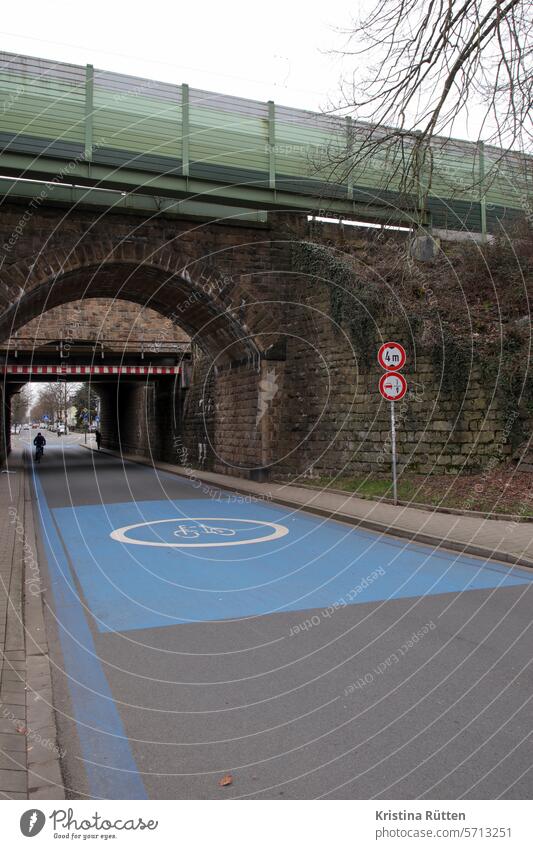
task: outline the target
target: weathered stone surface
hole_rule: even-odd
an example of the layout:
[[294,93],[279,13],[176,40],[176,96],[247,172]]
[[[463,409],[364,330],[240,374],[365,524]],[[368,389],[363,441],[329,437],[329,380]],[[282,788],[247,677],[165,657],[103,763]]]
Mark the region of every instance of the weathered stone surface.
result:
[[[293,273],[289,239],[314,237],[305,215],[272,215],[266,229],[226,222],[191,227],[190,222],[156,217],[147,221],[121,213],[103,215],[76,208],[67,215],[42,206],[4,259],[2,273],[0,336],[19,328],[21,335],[44,335],[48,338],[161,338],[161,342],[192,337],[194,353],[192,377],[179,385],[172,380],[135,384],[124,381],[100,385],[103,446],[190,466],[248,476],[267,469],[282,477],[382,471],[390,464],[390,410],[376,389],[381,373],[372,350],[367,358],[356,353],[349,333],[341,332],[331,319],[329,286],[304,273]],[[502,458],[509,454],[505,433],[506,415],[491,398],[478,368],[472,368],[464,394],[442,389],[440,371],[422,350],[409,360],[405,372],[410,390],[396,405],[399,463],[416,471],[478,469],[496,452]],[[0,224],[0,245],[5,245],[21,217],[21,205],[5,203]],[[344,236],[330,227],[326,237],[343,250],[354,248]],[[392,339],[398,331],[390,321],[378,331]]]
[[186,342],[189,337],[181,328],[152,309],[126,301],[102,298],[88,298],[78,301],[57,306],[25,325],[18,334],[17,346],[19,350],[32,349],[37,338],[40,344],[44,344],[45,340],[54,341],[63,340],[63,357],[66,361],[76,340],[92,340],[104,344],[107,350],[123,351],[125,342],[131,348],[138,342],[139,351],[143,350],[143,343],[146,342],[145,353],[149,354],[151,350],[158,351],[165,348],[165,343]]

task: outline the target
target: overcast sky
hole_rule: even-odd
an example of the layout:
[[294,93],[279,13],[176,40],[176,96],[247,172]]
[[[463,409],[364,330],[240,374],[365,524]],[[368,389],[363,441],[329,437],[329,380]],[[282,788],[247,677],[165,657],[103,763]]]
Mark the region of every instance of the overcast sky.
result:
[[[91,63],[100,68],[177,83],[186,82],[191,86],[316,110],[326,107],[338,94],[341,69],[339,60],[328,51],[343,44],[343,35],[337,30],[348,26],[359,6],[359,0],[338,0],[328,3],[311,0],[270,0],[266,3],[235,0],[176,3],[154,0],[141,4],[119,0],[91,0],[79,3],[72,0],[24,0],[3,4],[0,28],[3,50],[82,64]],[[370,0],[361,0],[363,6],[372,7]]]

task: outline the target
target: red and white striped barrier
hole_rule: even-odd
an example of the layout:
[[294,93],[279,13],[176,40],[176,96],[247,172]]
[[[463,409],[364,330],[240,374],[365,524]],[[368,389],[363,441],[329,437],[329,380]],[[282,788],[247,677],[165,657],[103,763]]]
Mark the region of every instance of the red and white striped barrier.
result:
[[77,375],[81,376],[88,375],[147,375],[151,376],[164,375],[176,375],[180,373],[180,366],[110,366],[92,365],[88,366],[54,365],[39,366],[35,365],[5,365],[0,367],[1,373],[19,375]]

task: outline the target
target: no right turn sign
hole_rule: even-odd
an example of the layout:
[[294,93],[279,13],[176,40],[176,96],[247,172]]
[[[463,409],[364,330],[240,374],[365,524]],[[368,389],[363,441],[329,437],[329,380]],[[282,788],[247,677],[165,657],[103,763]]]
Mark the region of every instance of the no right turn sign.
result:
[[386,400],[391,401],[400,400],[405,394],[407,390],[407,383],[404,377],[401,373],[391,372],[385,372],[380,379],[379,386],[379,390],[381,394]]

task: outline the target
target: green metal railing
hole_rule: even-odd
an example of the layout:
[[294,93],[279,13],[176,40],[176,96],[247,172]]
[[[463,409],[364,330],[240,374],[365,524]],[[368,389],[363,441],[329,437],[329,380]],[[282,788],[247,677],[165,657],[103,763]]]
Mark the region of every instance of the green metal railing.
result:
[[421,174],[419,186],[430,185],[428,196],[403,197],[401,175],[390,178],[395,168],[390,146],[384,143],[381,152],[345,176],[331,164],[339,157],[355,155],[365,129],[357,121],[282,106],[271,101],[266,103],[98,70],[93,68],[0,52],[0,174],[14,179],[0,181],[2,193],[30,196],[37,190],[27,183],[31,179],[49,181],[49,194],[56,200],[107,205],[122,209],[146,209],[172,214],[225,215],[263,222],[268,209],[288,209],[363,217],[391,222],[417,220],[422,202],[432,226],[455,230],[464,229],[485,234],[495,229],[498,223],[525,213],[531,208],[532,158],[515,153],[505,154],[492,146],[451,139],[436,139],[432,144],[432,176]]

